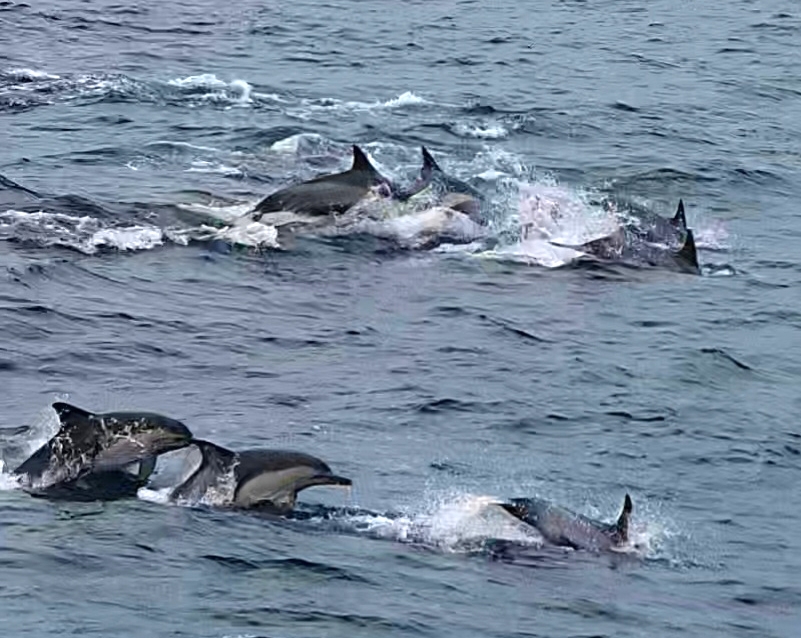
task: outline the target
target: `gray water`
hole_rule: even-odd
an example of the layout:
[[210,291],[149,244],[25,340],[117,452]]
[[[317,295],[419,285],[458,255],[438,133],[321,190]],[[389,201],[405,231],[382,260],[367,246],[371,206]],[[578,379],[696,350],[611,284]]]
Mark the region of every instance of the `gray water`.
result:
[[[212,509],[167,504],[152,495],[108,503],[50,502],[11,488],[0,492],[0,625],[3,635],[240,636],[796,636],[801,625],[799,362],[801,316],[798,200],[801,195],[801,15],[795,3],[766,0],[710,4],[597,0],[538,4],[452,2],[215,3],[0,2],[0,174],[39,196],[5,185],[0,192],[0,404],[6,457],[23,455],[54,430],[49,404],[61,398],[91,410],[146,409],[184,420],[194,433],[232,448],[279,445],[315,454],[355,482],[351,493],[315,487],[300,500],[344,509],[335,520],[277,521]],[[247,207],[282,184],[346,166],[351,143],[361,143],[393,178],[412,179],[424,143],[450,172],[493,192],[495,233],[512,249],[498,257],[462,250],[410,250],[371,236],[301,237],[282,251],[192,239],[188,205]],[[587,195],[612,189],[668,215],[682,197],[699,240],[703,277],[649,269],[550,268],[514,241],[514,223],[534,198],[555,195],[579,210]],[[496,551],[475,528],[476,498],[538,495],[605,521],[614,518],[629,491],[641,552],[606,555],[525,546]]]

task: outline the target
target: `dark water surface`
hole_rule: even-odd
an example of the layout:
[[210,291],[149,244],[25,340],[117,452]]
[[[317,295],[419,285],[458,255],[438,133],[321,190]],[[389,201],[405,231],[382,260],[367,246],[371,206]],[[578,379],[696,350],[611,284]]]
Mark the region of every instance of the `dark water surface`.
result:
[[[138,407],[183,419],[196,434],[233,448],[281,445],[318,455],[355,482],[352,494],[317,488],[301,500],[351,508],[332,520],[270,521],[248,515],[164,504],[154,497],[89,504],[44,502],[15,489],[0,490],[0,629],[7,636],[559,636],[797,636],[801,625],[801,427],[801,294],[801,217],[801,13],[793,1],[766,0],[717,4],[596,0],[547,3],[413,2],[0,2],[0,174],[30,191],[0,183],[0,433],[8,460],[53,431],[48,404],[60,398],[97,411]],[[345,166],[356,141],[397,179],[413,177],[423,142],[452,173],[494,192],[495,232],[511,246],[506,259],[462,251],[397,250],[375,237],[299,238],[287,251],[232,249],[223,241],[192,241],[189,204],[223,203],[243,209],[281,184]],[[550,194],[579,208],[585,194],[612,189],[669,214],[682,196],[699,239],[703,277],[645,269],[550,268],[507,235],[531,198]],[[612,556],[550,550],[494,551],[475,528],[476,496],[540,495],[604,520],[616,516],[626,490],[632,495],[640,554]]]

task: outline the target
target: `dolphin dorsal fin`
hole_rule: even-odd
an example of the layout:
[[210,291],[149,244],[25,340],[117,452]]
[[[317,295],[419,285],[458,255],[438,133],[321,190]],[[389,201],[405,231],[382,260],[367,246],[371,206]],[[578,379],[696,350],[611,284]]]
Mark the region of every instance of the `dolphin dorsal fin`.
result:
[[680,260],[689,264],[698,272],[700,272],[700,268],[698,260],[696,245],[695,245],[693,232],[689,229],[687,229],[685,242],[684,244],[678,253],[678,257]]
[[685,230],[687,227],[684,204],[682,199],[680,199],[678,204],[677,211],[672,220],[673,225],[680,229]]
[[236,453],[208,441],[200,439],[193,439],[192,444],[197,448],[201,455],[201,460],[198,466],[178,485],[172,490],[170,498],[174,500],[181,498],[198,499],[202,498],[209,488],[219,484],[226,477],[237,457]]
[[353,161],[351,171],[374,173],[378,172],[373,166],[369,160],[365,152],[358,146],[354,144],[352,148],[353,150]]
[[620,543],[628,541],[628,535],[630,518],[633,508],[632,501],[628,493],[626,493],[623,506],[622,511],[615,524],[615,533]]
[[193,439],[192,442],[198,449],[201,453],[205,462],[220,459],[226,461],[232,460],[236,457],[236,453],[206,440],[200,439]]
[[430,172],[437,171],[441,171],[441,169],[433,157],[425,146],[421,146],[422,155],[423,159],[423,166],[422,170],[425,175],[426,170]]
[[55,410],[62,427],[70,427],[82,424],[94,417],[93,414],[83,409],[64,402],[54,402],[51,407]]

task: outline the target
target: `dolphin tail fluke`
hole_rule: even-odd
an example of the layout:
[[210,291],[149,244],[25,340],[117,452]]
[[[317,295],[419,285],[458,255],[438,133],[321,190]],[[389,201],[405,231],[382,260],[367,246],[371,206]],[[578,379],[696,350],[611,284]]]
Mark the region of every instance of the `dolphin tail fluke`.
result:
[[687,224],[686,220],[684,204],[682,199],[680,198],[676,214],[674,216],[671,220],[671,222],[675,227],[683,230],[687,230]]
[[628,493],[626,493],[623,506],[621,513],[614,526],[614,534],[617,541],[623,543],[628,541],[630,519],[633,508],[633,503]]
[[685,243],[679,251],[677,257],[683,264],[687,264],[695,273],[700,273],[700,269],[693,232],[689,229],[687,229]]

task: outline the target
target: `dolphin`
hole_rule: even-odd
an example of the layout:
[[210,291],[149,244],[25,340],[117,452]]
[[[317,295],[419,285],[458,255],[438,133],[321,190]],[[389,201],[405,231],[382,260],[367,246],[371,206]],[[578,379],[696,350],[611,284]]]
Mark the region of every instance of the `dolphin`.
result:
[[651,243],[658,243],[670,246],[680,247],[685,240],[687,229],[686,215],[683,200],[680,198],[676,212],[673,217],[667,218],[641,206],[630,205],[628,211],[625,215],[624,225],[628,232],[636,236],[643,241]]
[[683,202],[681,200],[676,215],[670,220],[654,214],[661,222],[651,223],[649,227],[623,225],[609,235],[578,245],[574,245],[551,241],[552,245],[572,249],[584,253],[602,261],[618,262],[661,267],[688,274],[701,274],[693,231],[686,227]]
[[687,228],[684,242],[678,251],[646,242],[635,237],[633,241],[625,229],[621,228],[609,235],[580,245],[567,244],[551,241],[551,245],[572,249],[589,255],[601,261],[625,263],[665,268],[679,272],[690,274],[701,274],[693,232]]
[[394,191],[393,185],[372,165],[364,151],[356,145],[353,145],[353,162],[350,169],[340,173],[323,175],[310,180],[280,189],[261,200],[250,214],[254,221],[259,221],[265,213],[287,211],[313,216],[322,216],[346,211],[360,201],[374,189],[389,195]]
[[616,548],[626,543],[629,538],[629,525],[633,506],[630,496],[626,493],[621,513],[615,523],[604,523],[573,512],[544,500],[536,498],[518,498],[496,505],[519,520],[535,528],[547,542],[555,545],[595,551],[604,551]]
[[58,494],[73,491],[91,492],[94,488],[109,487],[117,480],[130,486],[143,484],[154,470],[156,457],[160,454],[187,446],[191,441],[192,435],[188,428],[179,421],[157,414],[145,412],[114,412],[95,414],[63,402],[58,402],[51,405],[58,415],[61,426],[57,433],[31,456],[12,471],[30,492],[41,495]]
[[423,163],[418,179],[406,189],[397,191],[396,198],[402,200],[407,199],[431,187],[441,204],[474,216],[478,215],[479,209],[485,199],[484,195],[474,187],[446,173],[439,165],[425,146],[421,146],[421,151]]
[[443,171],[425,146],[421,146],[423,164],[418,179],[405,189],[394,189],[393,196],[400,201],[405,201],[418,194],[429,189],[433,192],[438,204],[468,215],[474,222],[481,223],[481,210],[485,203],[485,197],[480,191],[463,181],[449,175]]
[[271,449],[252,449],[235,452],[204,440],[195,439],[191,442],[200,451],[201,462],[186,479],[171,491],[171,498],[199,502],[211,489],[216,497],[217,504],[244,509],[258,509],[281,513],[288,513],[294,508],[298,493],[309,487],[320,485],[352,486],[351,479],[335,475],[327,464],[318,458],[301,452]]

